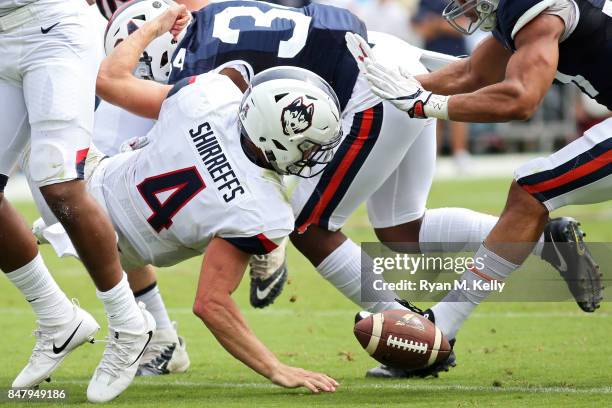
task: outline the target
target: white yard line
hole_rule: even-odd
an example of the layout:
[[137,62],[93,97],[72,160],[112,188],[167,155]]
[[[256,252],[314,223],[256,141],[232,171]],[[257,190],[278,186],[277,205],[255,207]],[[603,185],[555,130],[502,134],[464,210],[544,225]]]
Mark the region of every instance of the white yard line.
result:
[[[592,314],[588,314],[580,312],[483,312],[479,313],[477,312],[470,316],[470,318],[571,318],[606,318],[610,317],[610,313],[604,312],[599,312]],[[241,310],[243,314],[252,316],[256,315],[263,316],[293,316],[297,314],[302,314],[314,317],[333,317],[352,316],[356,313],[357,309],[338,309],[326,311],[297,311],[293,309],[283,308],[260,310],[249,309]],[[32,314],[31,308],[0,307],[0,314],[11,314],[15,315]],[[191,308],[184,308],[168,308],[169,314],[192,315],[193,313]],[[102,308],[96,308],[87,310],[91,313],[100,314],[105,313]]]
[[[375,383],[370,384],[347,384],[338,389],[344,391],[368,389],[402,389],[408,391],[445,391],[478,392],[525,393],[536,394],[534,393],[563,394],[612,394],[612,387],[599,387],[583,388],[561,387],[544,387],[536,386],[532,387],[512,386],[492,387],[494,386],[472,386],[462,385],[408,384],[391,383],[387,384]],[[220,382],[170,380],[168,381],[152,381],[145,379],[138,379],[135,384],[157,387],[165,387],[172,386],[205,388],[266,389],[275,389],[279,387],[272,384],[262,383]],[[56,383],[68,384],[83,385],[90,383],[88,380],[61,380]]]

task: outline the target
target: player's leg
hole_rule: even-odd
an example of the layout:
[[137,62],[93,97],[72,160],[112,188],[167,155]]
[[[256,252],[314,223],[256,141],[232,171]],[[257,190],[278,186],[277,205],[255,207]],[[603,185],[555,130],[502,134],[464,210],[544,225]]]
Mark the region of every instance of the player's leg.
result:
[[[426,202],[432,182],[435,169],[436,151],[436,122],[430,120],[396,169],[367,202],[368,215],[380,241],[395,251],[413,253],[437,253],[466,251],[477,247],[496,222],[496,217],[461,208],[444,208],[426,210]],[[455,357],[452,353],[448,359],[424,370],[402,370],[382,365],[368,370],[367,377],[400,378],[434,375],[455,365]],[[395,118],[396,124],[393,128],[402,129],[406,120],[404,115]],[[433,321],[433,313],[422,313]]]
[[[372,262],[359,246],[339,231],[349,216],[380,187],[383,182],[396,168],[425,125],[423,121],[418,122],[409,118],[401,133],[393,130],[394,121],[387,121],[387,114],[396,114],[386,103],[345,118],[343,125],[346,136],[326,170],[317,178],[300,180],[292,196],[292,204],[296,213],[296,231],[291,236],[292,242],[310,261],[321,275],[352,301],[367,309],[376,311],[399,306],[394,302],[395,294],[389,291],[372,294],[362,293],[362,268],[367,268],[367,263]],[[366,302],[361,299],[370,298],[379,298],[379,302]],[[364,288],[373,287],[364,283]]]
[[[388,246],[401,252],[426,253],[443,253],[475,250],[495,224],[497,217],[462,208],[448,208],[426,209],[426,202],[431,186],[435,170],[436,154],[435,122],[428,123],[396,169],[367,202],[368,215],[379,240]],[[395,118],[395,128],[402,129],[406,121],[405,114]]]
[[[463,208],[448,208],[424,209],[435,167],[435,161],[432,131],[432,127],[428,126],[423,131],[422,136],[417,139],[398,168],[373,195],[368,201],[368,212],[371,222],[380,241],[399,252],[436,253],[454,253],[470,251],[476,251],[497,222],[497,217]],[[553,231],[578,225],[573,220],[566,218],[547,221],[546,231]],[[555,267],[558,267],[557,259],[542,251],[543,245],[537,245],[532,252]],[[543,244],[546,237],[542,235],[535,241]],[[398,129],[402,123],[398,121]]]
[[0,130],[0,223],[2,227],[0,231],[0,268],[6,273],[17,269],[25,265],[33,259],[38,252],[35,242],[23,219],[17,213],[4,196],[3,191],[22,151],[27,147],[29,126],[27,122],[27,114],[21,88],[6,81],[0,79],[0,109],[3,113],[4,122]]
[[184,338],[177,335],[176,322],[171,321],[158,286],[154,266],[148,265],[141,267],[127,268],[128,279],[136,300],[145,304],[148,312],[153,316],[156,322],[156,330],[143,355],[136,375],[146,376],[185,372],[188,368],[190,363]]
[[[33,43],[44,45],[32,49],[22,61],[23,88],[31,129],[31,146],[30,173],[53,212],[65,228],[98,289],[97,294],[104,304],[111,330],[104,356],[88,388],[88,398],[93,401],[104,401],[114,398],[127,387],[135,375],[136,367],[123,353],[137,360],[152,335],[155,320],[137,306],[119,262],[114,231],[102,208],[86,192],[84,183],[80,178],[91,135],[99,44],[95,35],[90,31],[87,6],[83,3],[46,5],[43,1],[31,5],[33,13],[37,16],[36,24],[22,29]],[[46,27],[56,25],[50,31],[41,33],[40,24]]]
[[[461,279],[468,281],[487,279],[505,280],[526,259],[545,227],[549,212],[566,205],[595,203],[612,200],[612,119],[608,119],[585,133],[585,135],[548,157],[534,160],[519,168],[515,174],[516,180],[512,183],[505,208],[498,222],[475,254],[485,261],[482,269],[475,272],[466,272]],[[602,300],[600,274],[584,247],[577,251],[575,246],[583,246],[580,238],[573,229],[568,231],[569,238],[567,246],[577,253],[585,253],[574,261],[574,265],[568,265],[567,272],[574,274],[567,281],[580,306],[586,311],[594,311]],[[439,303],[432,308],[443,331],[452,337],[461,327],[466,315],[489,295],[489,291],[471,290],[452,291]],[[584,282],[583,286],[571,284]],[[545,246],[543,256],[549,249]],[[559,260],[565,254],[559,254]]]
[[[13,387],[29,387],[44,380],[72,350],[91,338],[99,328],[95,320],[86,312],[71,302],[59,287],[48,270],[38,251],[35,239],[24,221],[4,196],[3,191],[10,173],[27,142],[29,137],[29,126],[21,87],[0,80],[0,109],[3,113],[5,121],[0,130],[0,226],[0,248],[0,268],[11,282],[18,288],[33,309],[39,326],[35,333],[37,339],[34,353],[29,362],[13,382]],[[50,340],[59,345],[66,344],[60,349],[52,349]]]
[[[397,168],[385,182],[372,196],[368,201],[368,213],[379,240],[398,252],[421,253],[453,253],[477,250],[497,221],[497,217],[461,208],[443,208],[426,210],[425,206],[431,185],[435,168],[435,126],[429,122],[420,136],[413,144],[403,160]],[[433,375],[433,371],[427,373],[422,370],[416,373],[409,373],[403,370],[378,368],[368,371],[369,375],[388,377],[397,377]],[[403,129],[406,115],[395,118],[395,129]],[[461,316],[466,319],[471,308],[460,308],[465,314]],[[436,315],[429,310],[424,313],[433,321]],[[449,364],[436,367],[439,371],[448,369]],[[557,225],[558,221],[552,221],[551,226]],[[385,119],[392,120],[390,115]]]

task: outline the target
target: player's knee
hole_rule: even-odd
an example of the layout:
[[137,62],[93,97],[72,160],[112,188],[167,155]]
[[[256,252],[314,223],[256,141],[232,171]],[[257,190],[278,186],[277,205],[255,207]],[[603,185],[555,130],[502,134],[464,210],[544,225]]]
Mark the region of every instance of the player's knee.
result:
[[40,188],[41,193],[49,206],[53,212],[60,221],[70,219],[71,213],[71,209],[75,204],[75,195],[82,191],[76,180],[75,181],[71,181],[47,185]]
[[305,232],[301,234],[294,231],[289,235],[291,243],[295,246],[296,250],[297,249],[301,252],[308,249],[309,245],[308,232],[310,228],[305,231]]
[[538,200],[524,189],[515,181],[513,181],[509,191],[508,198],[504,212],[505,213],[511,212],[526,218],[536,218],[539,220],[546,220],[549,215],[548,209]]
[[376,235],[380,242],[392,250],[401,253],[414,253],[419,251],[418,245],[420,230],[422,222],[422,217],[419,219],[395,226],[383,228],[375,228]]
[[41,186],[78,178],[80,176],[76,165],[81,160],[83,165],[90,141],[90,133],[80,126],[73,120],[65,121],[44,121],[32,125],[32,143],[29,162],[29,170],[32,181]]
[[[67,166],[70,161],[67,153],[60,143],[48,142],[38,143],[32,144],[31,158],[29,165],[31,180],[40,186],[45,186],[54,182],[70,176],[70,171],[74,172],[74,169],[68,169]],[[76,174],[72,175],[73,179]]]
[[338,247],[346,240],[346,236],[339,231],[330,231],[315,225],[311,225],[304,233],[300,234],[295,231],[290,234],[290,239],[293,244],[313,265],[317,266]]

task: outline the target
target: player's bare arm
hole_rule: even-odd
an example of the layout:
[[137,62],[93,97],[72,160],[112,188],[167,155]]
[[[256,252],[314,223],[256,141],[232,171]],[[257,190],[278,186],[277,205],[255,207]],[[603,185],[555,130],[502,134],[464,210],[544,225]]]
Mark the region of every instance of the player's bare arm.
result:
[[427,91],[442,95],[451,95],[476,91],[481,88],[504,80],[506,67],[512,53],[504,47],[492,36],[480,42],[470,57],[464,58],[432,73],[416,76],[416,78]]
[[98,74],[96,86],[96,92],[100,97],[109,102],[140,116],[157,119],[161,106],[169,91],[173,87],[152,81],[137,78],[132,74],[146,46],[156,38],[166,32],[170,32],[175,36],[184,28],[189,21],[190,16],[185,6],[173,5],[164,13],[144,25],[119,44],[101,64]]
[[559,17],[548,15],[540,15],[518,32],[515,38],[515,43],[517,50],[508,61],[504,80],[499,83],[485,87],[472,93],[450,96],[448,110],[450,119],[457,121],[472,122],[502,122],[512,120],[526,120],[534,113],[553,81],[556,73],[559,53],[558,44],[565,25]]
[[[514,40],[517,49],[508,60],[503,80],[470,93],[456,94],[448,96],[429,91],[413,76],[402,67],[393,69],[378,63],[362,38],[347,38],[348,45],[369,82],[374,93],[394,104],[398,109],[406,111],[411,117],[422,118],[433,117],[441,119],[468,122],[503,122],[511,120],[524,120],[531,116],[541,101],[556,75],[559,51],[558,44],[564,29],[564,23],[560,18],[550,15],[540,15],[520,30]],[[493,64],[488,58],[483,58],[482,64]],[[473,63],[465,72],[469,74],[474,68]],[[360,53],[354,49],[366,51]],[[496,56],[492,53],[491,58]]]
[[288,366],[280,362],[276,357],[254,334],[249,328],[238,307],[230,296],[240,283],[250,256],[222,238],[214,238],[207,248],[203,261],[193,311],[204,322],[224,348],[235,357],[258,373],[269,379],[275,384],[290,388],[304,387],[315,393],[322,391],[334,392],[339,383],[326,375]]

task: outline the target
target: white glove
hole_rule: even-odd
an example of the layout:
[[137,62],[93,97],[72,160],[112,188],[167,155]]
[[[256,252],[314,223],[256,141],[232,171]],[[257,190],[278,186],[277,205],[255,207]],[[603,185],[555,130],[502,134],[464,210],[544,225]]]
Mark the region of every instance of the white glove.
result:
[[348,49],[356,60],[360,70],[366,77],[373,92],[380,97],[390,102],[399,109],[405,111],[413,118],[421,118],[434,117],[442,119],[448,119],[448,97],[437,95],[423,89],[419,81],[402,67],[393,69],[376,62],[374,55],[370,46],[361,36],[348,32],[345,36]]
[[345,39],[347,43],[347,47],[356,61],[361,73],[366,74],[367,72],[365,65],[365,59],[368,58],[374,62],[375,59],[373,52],[369,44],[360,35],[349,32],[345,33]]
[[119,149],[120,153],[123,153],[140,149],[146,146],[150,143],[150,139],[146,136],[139,137],[134,137],[129,139],[121,144]]
[[448,96],[437,95],[425,90],[414,76],[405,71],[403,67],[396,69],[391,69],[365,58],[366,76],[367,79],[373,92],[382,98],[390,102],[399,109],[408,113],[411,118],[421,118],[434,117],[442,119],[448,119]]

